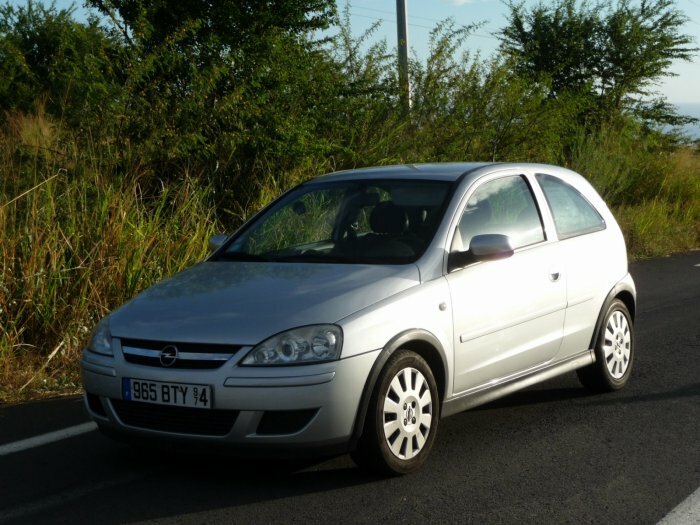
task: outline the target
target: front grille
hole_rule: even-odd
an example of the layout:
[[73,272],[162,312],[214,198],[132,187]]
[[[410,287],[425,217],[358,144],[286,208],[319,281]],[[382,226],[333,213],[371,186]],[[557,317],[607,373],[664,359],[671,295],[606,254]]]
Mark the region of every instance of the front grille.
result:
[[177,347],[178,357],[168,368],[183,369],[215,369],[220,367],[241,349],[242,345],[224,345],[189,343],[170,342],[128,339],[121,339],[122,352],[126,361],[133,364],[163,368],[164,366],[160,356],[162,351],[167,348]]
[[[180,369],[215,369],[221,367],[225,362],[225,360],[207,360],[203,359],[199,360],[179,359],[169,368]],[[163,367],[159,356],[144,356],[130,353],[126,349],[123,353],[126,361],[133,364],[156,367]]]
[[224,436],[229,433],[240,411],[233,410],[201,409],[185,407],[180,407],[111,399],[111,404],[120,420],[126,425],[144,429],[185,434],[215,436]]

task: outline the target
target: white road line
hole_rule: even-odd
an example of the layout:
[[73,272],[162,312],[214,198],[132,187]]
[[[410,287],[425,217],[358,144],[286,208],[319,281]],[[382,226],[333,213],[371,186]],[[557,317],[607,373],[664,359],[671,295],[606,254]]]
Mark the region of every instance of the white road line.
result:
[[0,445],[0,456],[4,456],[32,448],[41,446],[92,431],[97,429],[97,425],[93,422],[88,422],[83,424],[63,429],[3,445]]
[[700,487],[697,490],[682,502],[661,520],[657,525],[696,525],[700,523]]

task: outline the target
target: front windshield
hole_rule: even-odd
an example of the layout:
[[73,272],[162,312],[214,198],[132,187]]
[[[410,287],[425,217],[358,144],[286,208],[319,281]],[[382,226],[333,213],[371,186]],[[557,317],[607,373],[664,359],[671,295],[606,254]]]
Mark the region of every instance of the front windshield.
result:
[[381,264],[397,264],[413,262],[424,252],[433,236],[442,216],[451,183],[446,181],[360,180],[309,184],[298,187],[242,231],[230,243],[215,259],[238,260],[360,263]]

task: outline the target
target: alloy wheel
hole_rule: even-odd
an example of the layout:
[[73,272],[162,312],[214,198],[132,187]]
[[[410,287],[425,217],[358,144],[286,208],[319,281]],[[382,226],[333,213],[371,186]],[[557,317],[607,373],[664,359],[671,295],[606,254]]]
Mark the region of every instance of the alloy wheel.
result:
[[603,346],[604,356],[607,368],[611,376],[615,379],[620,379],[625,373],[630,363],[631,347],[632,338],[629,324],[625,315],[620,311],[616,309],[609,317],[606,325]]
[[392,453],[399,459],[408,460],[413,458],[419,454],[425,445],[428,436],[430,432],[433,415],[433,402],[430,388],[427,380],[421,372],[414,368],[408,367],[401,370],[394,376],[384,397],[383,418],[383,431],[386,442]]

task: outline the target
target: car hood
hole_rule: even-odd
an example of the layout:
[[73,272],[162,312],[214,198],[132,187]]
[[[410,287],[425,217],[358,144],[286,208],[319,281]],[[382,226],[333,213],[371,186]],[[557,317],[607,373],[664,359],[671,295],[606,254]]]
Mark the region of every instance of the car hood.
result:
[[110,316],[111,333],[114,337],[166,341],[253,345],[277,333],[294,327],[320,323],[333,323],[370,305],[418,284],[420,279],[418,268],[414,264],[401,266],[213,261],[207,260],[153,286],[124,305]]

